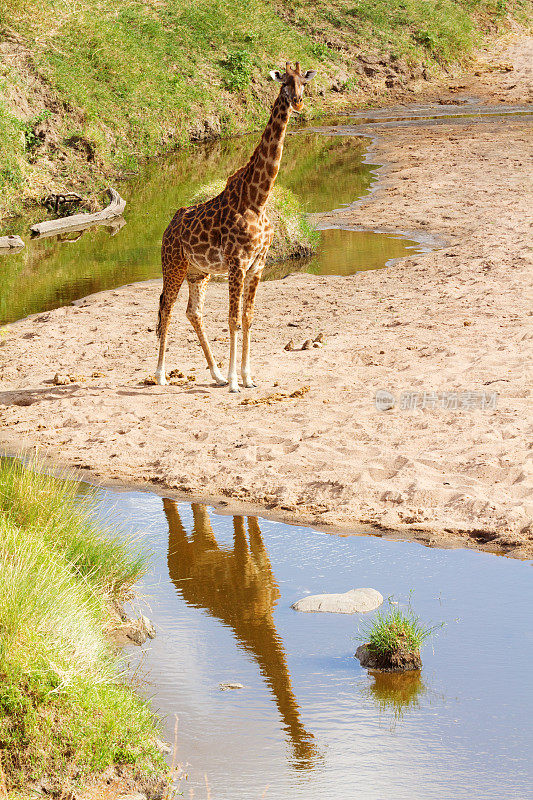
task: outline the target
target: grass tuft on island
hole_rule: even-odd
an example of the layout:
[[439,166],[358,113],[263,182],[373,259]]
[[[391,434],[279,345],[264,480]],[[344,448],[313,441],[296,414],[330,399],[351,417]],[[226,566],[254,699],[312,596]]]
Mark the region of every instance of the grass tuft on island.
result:
[[405,671],[421,668],[420,649],[422,645],[440,626],[428,626],[421,622],[419,617],[414,614],[410,608],[405,612],[397,608],[391,608],[387,614],[377,613],[370,624],[360,630],[359,638],[364,642],[356,651],[356,655],[362,666],[371,669],[390,671]]
[[[320,233],[314,229],[308,221],[297,196],[289,189],[278,184],[273,189],[266,207],[267,214],[274,228],[274,236],[267,258],[266,264],[293,258],[303,258],[311,256],[316,251],[320,237]],[[220,194],[224,189],[226,184],[225,180],[219,180],[199,189],[191,201],[196,204],[200,204]]]
[[58,479],[44,473],[37,461],[26,465],[14,459],[0,459],[0,757],[8,791],[23,791],[33,782],[45,779],[50,792],[82,787],[85,780],[112,765],[126,765],[141,778],[163,775],[165,764],[155,744],[157,734],[154,718],[144,701],[119,679],[120,663],[107,635],[113,620],[112,604],[123,601],[146,567],[146,560],[134,540],[112,530],[105,530],[94,522],[95,492],[70,479]]

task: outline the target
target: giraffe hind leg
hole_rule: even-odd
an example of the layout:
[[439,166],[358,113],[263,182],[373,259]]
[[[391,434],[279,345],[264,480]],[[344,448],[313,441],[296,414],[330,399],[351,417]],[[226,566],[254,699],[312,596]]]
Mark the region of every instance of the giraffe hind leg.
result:
[[156,384],[162,385],[166,385],[165,361],[166,343],[172,307],[178,296],[182,284],[186,274],[187,266],[185,261],[170,263],[163,255],[163,290],[160,296],[158,321],[157,326],[156,333],[159,340],[159,355],[155,375]]

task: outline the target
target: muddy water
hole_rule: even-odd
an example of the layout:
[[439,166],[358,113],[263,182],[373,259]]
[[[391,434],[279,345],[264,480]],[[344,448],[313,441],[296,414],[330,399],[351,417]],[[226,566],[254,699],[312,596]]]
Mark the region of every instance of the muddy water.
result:
[[[43,217],[42,212],[15,221],[1,233],[18,233],[26,240],[26,247],[18,254],[0,255],[0,324],[63,305],[88,294],[132,282],[160,277],[160,237],[176,209],[190,203],[200,187],[226,176],[246,162],[258,138],[256,134],[197,147],[145,166],[140,174],[119,187],[128,203],[125,214],[126,224],[113,235],[102,227],[57,238],[30,241],[28,234],[30,225]],[[279,182],[293,191],[300,199],[303,208],[309,212],[326,211],[347,204],[368,193],[373,176],[371,165],[364,163],[365,139],[333,137],[315,133],[294,132],[288,135]],[[317,255],[309,260],[277,264],[265,272],[265,278],[283,276],[292,271],[303,269],[322,274],[349,274],[364,269],[383,267],[392,259],[406,255],[418,247],[415,242],[370,232],[346,231],[324,231]]]
[[[142,690],[164,717],[165,737],[172,741],[175,715],[179,716],[179,759],[189,777],[180,786],[184,796],[217,800],[323,800],[327,798],[347,800],[526,799],[532,786],[530,725],[532,709],[530,674],[533,646],[530,634],[531,565],[473,551],[428,549],[416,544],[364,536],[335,535],[261,519],[223,516],[202,505],[178,504],[146,492],[102,492],[101,511],[140,533],[153,554],[153,567],[140,586],[159,636],[141,649],[130,649],[132,669],[142,663]],[[405,676],[367,674],[353,657],[361,615],[304,614],[292,611],[290,604],[307,593],[344,590],[369,585],[403,605],[408,601],[426,622],[446,624],[432,643],[423,648],[423,671]],[[244,688],[221,692],[221,682],[239,682]]]

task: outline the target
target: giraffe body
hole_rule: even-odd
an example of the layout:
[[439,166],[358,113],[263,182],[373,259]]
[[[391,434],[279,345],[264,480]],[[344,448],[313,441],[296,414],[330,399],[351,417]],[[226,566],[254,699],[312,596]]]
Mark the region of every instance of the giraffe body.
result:
[[[237,333],[242,325],[243,335],[241,373],[244,387],[254,387],[250,370],[250,336],[256,292],[273,235],[273,228],[265,212],[265,207],[279,170],[285,135],[291,111],[302,109],[303,85],[315,75],[309,72],[302,77],[298,63],[293,71],[288,63],[285,75],[272,74],[282,85],[263,135],[248,163],[228,178],[225,188],[218,196],[198,205],[179,209],[163,235],[162,249],[163,290],[161,295],[157,333],[161,343],[155,381],[162,385],[166,384],[165,359],[166,340],[171,310],[185,278],[189,287],[189,300],[186,313],[197,335],[213,378],[218,385],[230,385],[230,391],[238,391],[237,364]],[[224,378],[213,358],[203,325],[202,312],[206,289],[211,275],[221,275],[228,274],[230,351],[228,381]]]

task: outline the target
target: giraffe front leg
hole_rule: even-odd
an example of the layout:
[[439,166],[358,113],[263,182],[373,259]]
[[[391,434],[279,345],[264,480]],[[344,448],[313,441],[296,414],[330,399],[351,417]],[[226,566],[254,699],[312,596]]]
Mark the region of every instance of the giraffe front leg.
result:
[[230,392],[239,392],[237,372],[237,343],[238,331],[241,327],[240,320],[240,314],[241,300],[244,282],[244,269],[240,263],[230,264],[228,272],[229,296],[229,320],[230,350],[228,380]]
[[253,389],[256,385],[251,378],[250,353],[251,329],[253,318],[255,299],[258,285],[260,281],[264,263],[264,256],[262,256],[257,263],[247,272],[245,280],[242,319],[243,335],[242,350],[241,373],[244,387]]

